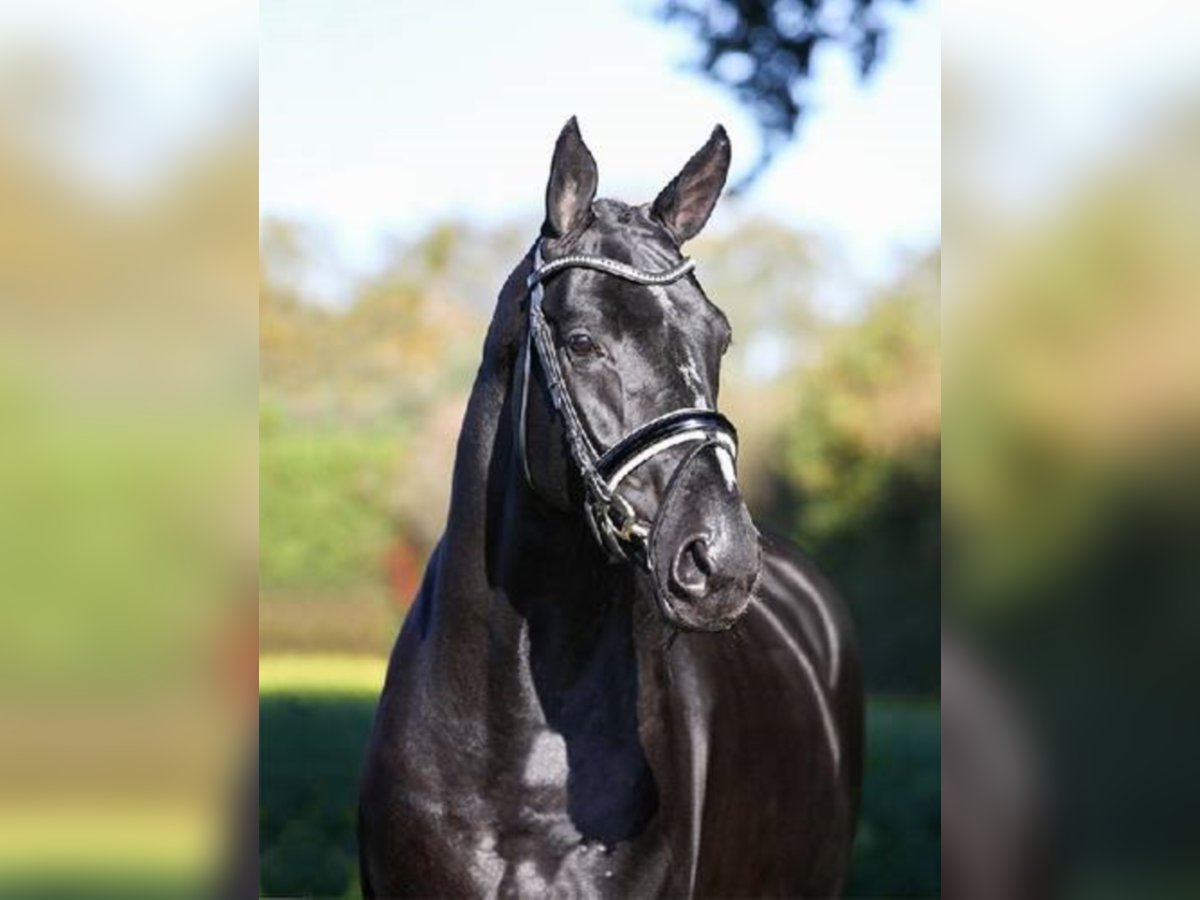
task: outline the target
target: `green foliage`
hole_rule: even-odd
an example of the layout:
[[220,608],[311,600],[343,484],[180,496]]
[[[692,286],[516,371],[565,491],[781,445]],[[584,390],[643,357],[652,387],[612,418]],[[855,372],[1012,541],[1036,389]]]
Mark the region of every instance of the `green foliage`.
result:
[[164,415],[162,422],[127,410],[72,409],[61,398],[0,366],[0,419],[6,428],[0,451],[0,557],[3,587],[0,591],[0,682],[31,692],[63,693],[71,698],[129,691],[139,694],[176,688],[194,677],[188,655],[178,651],[210,622],[235,575],[229,566],[219,530],[229,519],[216,519],[203,504],[224,495],[234,511],[242,495],[228,491],[228,460],[237,457],[239,434],[213,427],[213,420],[181,421]]
[[374,695],[316,696],[282,694],[263,697],[260,702],[260,817],[261,889],[264,897],[305,896],[327,897],[358,896],[357,877],[356,822],[358,778],[374,714]]
[[868,705],[863,803],[856,840],[854,861],[846,897],[932,897],[940,894],[940,766],[941,740],[939,711],[935,703],[877,700]]
[[266,433],[260,443],[260,579],[263,587],[305,590],[378,584],[383,580],[385,554],[396,530],[396,486],[402,454],[402,439],[399,434],[313,433]]
[[1188,686],[1200,679],[1198,636],[1200,489],[1196,461],[1200,447],[1199,333],[1200,131],[1193,113],[1173,126],[1135,130],[1100,176],[1075,178],[1036,219],[982,225],[962,246],[946,358],[946,515],[956,546],[947,556],[946,618],[987,651],[990,665],[1005,677],[1044,769],[1047,804],[1053,806],[1065,878],[1078,896],[1134,896],[1166,896],[1155,877],[1183,865],[1194,873],[1198,793],[1189,775],[1200,755],[1200,735]]
[[[1038,615],[1041,602],[1062,603],[1082,593],[1078,575],[1113,558],[1109,530],[1125,516],[1128,497],[1144,497],[1163,510],[1185,502],[1200,433],[1200,397],[1195,336],[1200,328],[1200,258],[1194,248],[1200,222],[1200,182],[1196,166],[1200,144],[1194,133],[1187,141],[1142,149],[1145,158],[1119,165],[1109,181],[1086,186],[1045,221],[996,250],[1001,262],[979,278],[961,281],[960,307],[947,353],[947,477],[954,487],[945,500],[961,545],[950,559],[955,586],[949,597],[957,614],[989,630],[1015,618]],[[1092,604],[1101,596],[1089,587]]]
[[[291,223],[268,221],[263,226],[263,269],[260,296],[260,369],[262,402],[277,409],[294,428],[372,430],[409,427],[427,417],[440,401],[465,391],[477,366],[485,325],[474,286],[440,270],[451,261],[456,268],[464,264],[461,246],[468,243],[455,226],[440,226],[418,245],[399,247],[397,256],[378,271],[352,283],[349,301],[336,304],[315,289],[321,258],[304,257],[304,229]],[[520,254],[503,259],[488,259],[483,266],[474,260],[473,273],[486,272],[495,283]],[[507,245],[501,231],[483,244],[494,255]],[[497,287],[493,282],[484,296],[494,297]]]
[[850,602],[858,627],[867,684],[874,690],[913,692],[936,691],[939,683],[941,525],[937,281],[937,257],[929,258],[903,284],[877,299],[862,320],[831,334],[817,363],[799,373],[795,414],[784,421],[775,491],[785,507],[774,516],[787,523]]
[[[877,298],[862,321],[828,334],[822,358],[801,373],[796,394],[800,399],[796,413],[784,426],[785,473],[801,488],[804,500],[797,525],[802,536],[815,542],[847,530],[868,525],[886,496],[886,486],[895,481],[929,479],[929,455],[936,455],[938,420],[938,331],[936,283],[924,284],[916,282]],[[935,256],[916,275],[933,282],[929,269],[938,263]]]

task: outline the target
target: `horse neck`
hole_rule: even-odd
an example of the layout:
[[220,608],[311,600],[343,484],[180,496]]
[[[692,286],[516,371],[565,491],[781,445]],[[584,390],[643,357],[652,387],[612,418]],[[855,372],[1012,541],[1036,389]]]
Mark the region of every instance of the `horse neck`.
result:
[[489,531],[494,529],[498,503],[504,503],[494,490],[496,466],[501,462],[512,348],[516,341],[515,308],[520,305],[519,287],[523,265],[514,272],[502,290],[485,344],[483,358],[470,394],[457,441],[448,517],[437,555],[431,561],[427,584],[431,586],[434,633],[453,646],[472,652],[486,644],[486,615],[497,589],[489,564],[488,543]]
[[480,371],[471,395],[457,449],[450,511],[440,553],[439,602],[447,632],[455,634],[456,641],[479,647],[497,638],[497,629],[521,624],[502,615],[505,610],[513,610],[521,620],[535,620],[552,609],[556,620],[583,603],[563,605],[561,597],[578,598],[596,592],[599,586],[632,581],[607,565],[587,526],[582,508],[565,511],[550,508],[527,484],[516,452],[512,411],[512,380],[506,370]]
[[484,652],[498,629],[511,632],[513,623],[493,620],[518,597],[512,597],[511,573],[536,570],[562,537],[556,529],[547,529],[518,472],[513,432],[513,370],[519,359],[525,326],[522,304],[525,280],[532,266],[531,253],[515,269],[501,290],[485,342],[484,351],[463,419],[456,450],[449,514],[438,554],[431,563],[432,619],[439,655],[460,669],[468,656]]
[[457,447],[450,510],[434,574],[433,633],[439,667],[470,691],[504,689],[510,704],[522,694],[532,699],[529,679],[530,629],[539,634],[541,657],[568,667],[595,652],[597,645],[616,640],[615,630],[630,630],[630,609],[614,609],[614,603],[632,604],[639,587],[628,569],[607,565],[586,524],[582,508],[565,512],[551,509],[528,487],[516,454],[513,369],[519,361],[524,322],[521,316],[521,295],[527,264],[518,267],[501,293],[485,345],[484,357],[471,392]]
[[[566,513],[552,510],[529,489],[515,452],[512,375],[523,335],[519,291],[526,272],[520,266],[502,293],[458,439],[449,520],[422,599],[431,618],[421,654],[429,668],[422,683],[439,685],[436,692],[419,692],[413,702],[437,704],[419,714],[440,723],[432,739],[485,784],[503,784],[513,771],[523,771],[535,741],[548,730],[562,739],[568,757],[583,754],[591,763],[576,772],[584,797],[609,797],[602,809],[574,811],[596,833],[621,837],[638,833],[654,807],[654,789],[640,733],[650,734],[659,771],[667,771],[662,731],[663,708],[662,626],[645,583],[629,567],[607,565],[584,520],[582,509]],[[638,724],[644,704],[646,721]],[[462,763],[465,747],[471,762]]]

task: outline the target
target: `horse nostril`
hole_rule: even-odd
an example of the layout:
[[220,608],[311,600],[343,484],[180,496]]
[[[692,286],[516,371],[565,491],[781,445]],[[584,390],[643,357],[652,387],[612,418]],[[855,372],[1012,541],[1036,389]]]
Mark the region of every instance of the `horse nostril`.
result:
[[687,548],[691,553],[695,564],[698,570],[706,576],[712,576],[714,569],[709,554],[708,542],[702,538],[698,538],[690,543]]
[[692,599],[698,599],[706,593],[709,579],[714,571],[707,541],[702,537],[697,537],[684,543],[676,555],[672,568],[671,577],[672,586],[681,594]]

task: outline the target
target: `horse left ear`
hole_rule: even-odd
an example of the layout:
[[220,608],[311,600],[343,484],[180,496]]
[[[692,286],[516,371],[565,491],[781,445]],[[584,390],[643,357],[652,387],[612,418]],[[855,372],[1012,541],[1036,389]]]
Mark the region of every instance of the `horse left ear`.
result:
[[584,226],[591,216],[591,205],[597,191],[598,175],[595,160],[582,138],[576,117],[572,116],[564,126],[556,142],[546,194],[546,216],[542,231],[543,235],[550,238],[560,238]]
[[679,245],[698,235],[710,216],[725,184],[731,160],[731,145],[724,128],[718,124],[714,129],[706,144],[688,161],[680,172],[662,191],[653,203],[652,212],[668,229]]

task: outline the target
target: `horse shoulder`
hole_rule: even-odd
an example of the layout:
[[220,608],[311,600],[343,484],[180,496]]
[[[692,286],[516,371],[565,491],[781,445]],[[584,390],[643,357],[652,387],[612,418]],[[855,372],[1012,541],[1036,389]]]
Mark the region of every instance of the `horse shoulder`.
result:
[[799,643],[808,654],[815,671],[825,689],[838,693],[859,676],[859,662],[853,627],[847,606],[837,591],[808,555],[794,542],[770,533],[762,533],[763,569],[755,593],[764,612],[774,618],[781,629]]
[[841,596],[812,560],[798,545],[777,535],[763,533],[763,571],[756,589],[758,614],[771,625],[771,633],[806,657],[803,664],[821,698],[819,702],[835,755],[839,780],[846,792],[848,823],[856,819],[861,787],[864,728],[861,664],[850,611]]

